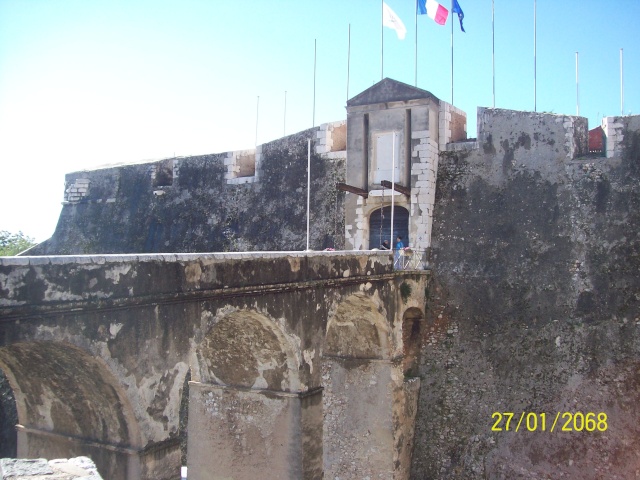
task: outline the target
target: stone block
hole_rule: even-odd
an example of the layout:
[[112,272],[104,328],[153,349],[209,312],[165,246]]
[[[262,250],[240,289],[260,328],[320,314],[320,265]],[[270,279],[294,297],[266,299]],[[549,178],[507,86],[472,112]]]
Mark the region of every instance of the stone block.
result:
[[427,138],[429,133],[429,131],[427,130],[421,130],[417,131],[412,131],[411,134],[411,138],[414,139],[420,139]]

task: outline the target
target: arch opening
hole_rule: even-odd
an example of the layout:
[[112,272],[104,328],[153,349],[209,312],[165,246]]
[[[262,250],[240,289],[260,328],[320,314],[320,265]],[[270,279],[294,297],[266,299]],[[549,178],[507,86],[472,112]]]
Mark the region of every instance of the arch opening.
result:
[[391,247],[395,246],[396,235],[402,236],[404,247],[409,246],[409,212],[406,208],[399,206],[394,206],[394,221],[393,238],[391,238],[391,206],[387,206],[374,210],[369,217],[369,249],[380,248],[384,240],[391,240]]
[[70,344],[47,341],[19,342],[0,349],[0,367],[5,373],[14,395],[18,420],[21,426],[16,456],[54,458],[85,455],[93,459],[104,478],[127,478],[128,451],[140,442],[138,429],[132,409],[117,380],[102,361],[83,350]]
[[0,368],[0,458],[13,458],[17,457],[17,435],[15,427],[18,423],[18,418],[15,398],[12,389],[4,372]]
[[403,352],[403,369],[405,376],[412,377],[417,376],[419,368],[421,347],[422,343],[423,323],[424,315],[420,309],[413,307],[408,309],[404,312],[402,324]]

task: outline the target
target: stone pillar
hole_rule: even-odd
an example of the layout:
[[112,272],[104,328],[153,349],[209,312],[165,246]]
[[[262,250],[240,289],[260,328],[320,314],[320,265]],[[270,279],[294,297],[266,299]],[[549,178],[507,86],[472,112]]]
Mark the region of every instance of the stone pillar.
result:
[[388,360],[369,360],[334,358],[325,358],[322,375],[326,379],[325,394],[325,425],[324,456],[325,478],[356,479],[409,479],[415,420],[420,382],[417,377],[405,382],[401,365]]
[[398,323],[390,326],[376,301],[376,297],[368,297],[362,294],[354,294],[341,303],[328,323],[322,368],[324,391],[324,470],[326,479],[383,479],[405,480],[409,478],[414,428],[419,386],[419,378],[405,380],[402,354],[394,346],[393,336],[403,333],[397,331]]
[[322,479],[322,389],[296,393],[221,386],[190,381],[190,393],[188,439],[188,480],[212,480],[232,478],[236,480],[263,478],[294,479]]
[[189,480],[246,479],[266,478],[315,480],[322,478],[322,388],[308,386],[300,381],[299,353],[279,325],[261,313],[253,310],[239,310],[223,314],[216,320],[198,348],[193,366],[193,381],[189,383],[188,455],[187,462]]

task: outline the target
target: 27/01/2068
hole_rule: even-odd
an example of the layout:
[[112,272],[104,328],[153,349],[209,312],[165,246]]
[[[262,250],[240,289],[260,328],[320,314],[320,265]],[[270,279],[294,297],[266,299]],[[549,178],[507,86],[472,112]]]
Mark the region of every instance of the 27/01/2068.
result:
[[519,416],[515,429],[513,420],[516,415],[514,412],[495,412],[491,415],[494,422],[491,431],[513,431],[517,432],[521,430],[530,432],[539,431],[545,431],[554,432],[556,429],[563,432],[581,432],[583,431],[592,432],[596,431],[603,432],[607,430],[608,426],[607,422],[608,418],[606,413],[602,412],[597,413],[591,412],[585,413],[579,412],[557,412],[549,430],[547,430],[547,413],[525,412],[523,411]]

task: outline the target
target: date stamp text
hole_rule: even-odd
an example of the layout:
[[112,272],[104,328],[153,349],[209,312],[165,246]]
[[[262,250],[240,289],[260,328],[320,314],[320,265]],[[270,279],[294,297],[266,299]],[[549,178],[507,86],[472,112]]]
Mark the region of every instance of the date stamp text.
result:
[[499,432],[502,431],[506,432],[511,431],[526,431],[533,432],[537,431],[548,432],[560,431],[565,432],[603,432],[607,430],[608,426],[608,418],[606,413],[602,412],[556,412],[555,416],[546,413],[524,412],[518,413],[512,412],[495,412],[492,414],[493,424],[491,430]]

